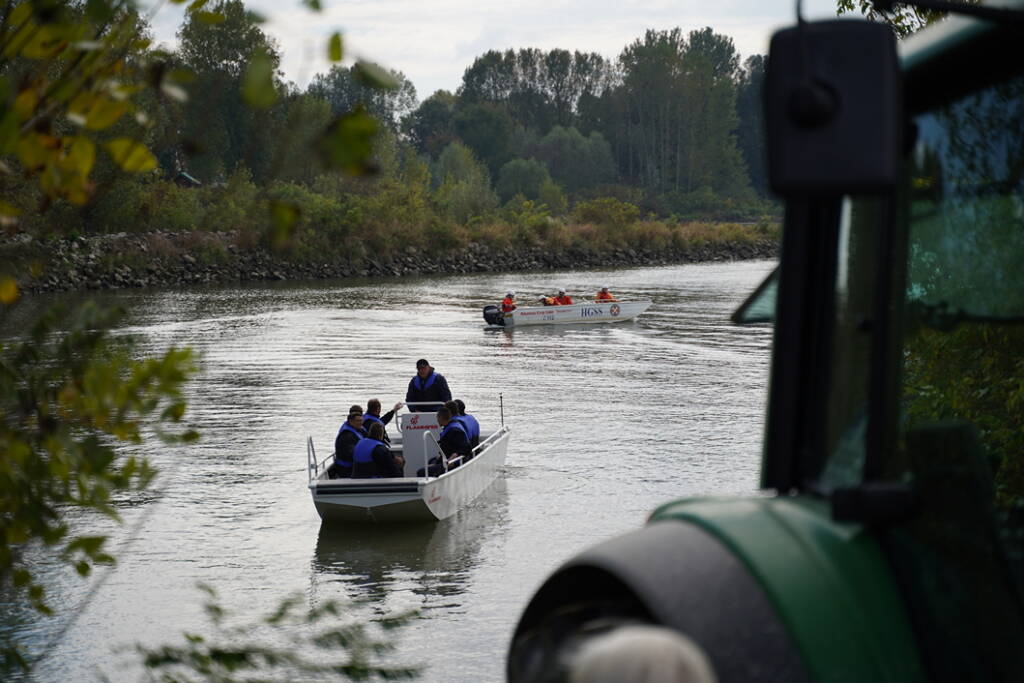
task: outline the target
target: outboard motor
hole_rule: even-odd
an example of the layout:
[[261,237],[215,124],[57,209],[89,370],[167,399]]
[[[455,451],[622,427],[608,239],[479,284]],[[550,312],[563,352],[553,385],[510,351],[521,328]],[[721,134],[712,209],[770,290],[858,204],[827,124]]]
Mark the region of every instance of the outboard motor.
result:
[[483,308],[483,317],[488,324],[498,326],[505,326],[504,316],[497,305],[488,305]]

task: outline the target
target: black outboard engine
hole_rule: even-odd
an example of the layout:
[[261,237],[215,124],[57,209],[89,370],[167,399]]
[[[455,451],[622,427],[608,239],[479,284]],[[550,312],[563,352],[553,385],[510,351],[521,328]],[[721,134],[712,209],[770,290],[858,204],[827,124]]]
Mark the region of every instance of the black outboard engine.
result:
[[498,326],[505,326],[504,316],[497,305],[488,305],[483,308],[483,317],[488,324]]

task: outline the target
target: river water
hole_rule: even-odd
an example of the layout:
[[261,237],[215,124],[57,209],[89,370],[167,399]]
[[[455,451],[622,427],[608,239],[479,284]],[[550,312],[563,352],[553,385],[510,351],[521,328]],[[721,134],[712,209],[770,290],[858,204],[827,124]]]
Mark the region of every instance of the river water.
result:
[[[415,612],[409,624],[386,635],[396,646],[387,663],[423,665],[422,681],[500,681],[509,638],[527,601],[545,577],[578,550],[639,526],[658,503],[687,496],[745,494],[757,488],[771,336],[769,327],[734,327],[727,317],[773,266],[764,261],[538,274],[498,274],[114,293],[104,297],[129,308],[128,326],[153,353],[173,344],[191,346],[201,354],[202,374],[188,387],[189,421],[203,434],[200,443],[174,449],[152,444],[141,449],[162,472],[151,490],[119,500],[123,526],[86,517],[81,525],[109,533],[118,565],[82,581],[39,554],[36,569],[49,583],[56,616],[41,618],[20,604],[5,604],[1,623],[41,658],[34,680],[138,680],[142,673],[132,645],[181,644],[181,632],[210,633],[197,581],[210,585],[240,624],[257,620],[289,595],[300,595],[303,609],[331,600],[355,602],[352,613],[363,617]],[[322,528],[306,488],[305,439],[310,434],[324,457],[349,405],[378,396],[386,407],[401,399],[419,357],[427,357],[486,429],[504,420],[513,428],[505,477],[457,517],[420,528],[352,532]],[[573,294],[592,293],[603,284],[624,299],[651,298],[654,305],[633,323],[486,331],[479,310],[514,287],[522,299],[564,286]]]

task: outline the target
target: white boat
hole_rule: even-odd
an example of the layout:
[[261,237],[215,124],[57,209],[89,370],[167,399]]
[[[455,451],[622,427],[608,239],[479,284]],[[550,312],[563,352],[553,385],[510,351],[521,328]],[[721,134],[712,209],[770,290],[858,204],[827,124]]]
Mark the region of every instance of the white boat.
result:
[[590,301],[564,305],[528,307],[519,307],[509,313],[502,314],[496,305],[484,307],[484,318],[490,328],[519,327],[530,325],[545,325],[579,323],[609,323],[630,320],[642,314],[652,303],[648,300],[641,301]]
[[510,430],[506,424],[492,434],[484,435],[468,461],[453,461],[450,468],[439,476],[415,476],[418,469],[426,470],[429,459],[441,453],[437,438],[439,429],[434,412],[412,412],[398,415],[402,437],[391,444],[392,452],[405,456],[405,469],[401,478],[352,479],[329,479],[326,471],[333,462],[333,454],[318,462],[311,436],[307,441],[307,457],[309,473],[309,487],[316,510],[323,521],[339,521],[351,523],[436,521],[451,516],[482,493],[498,476],[505,462]]

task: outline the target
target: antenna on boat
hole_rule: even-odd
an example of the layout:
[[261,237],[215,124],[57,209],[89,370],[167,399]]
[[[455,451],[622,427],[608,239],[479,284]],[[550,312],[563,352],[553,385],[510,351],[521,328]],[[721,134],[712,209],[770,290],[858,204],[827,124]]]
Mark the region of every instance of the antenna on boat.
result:
[[499,393],[499,408],[502,426],[504,426],[503,402],[503,394]]

